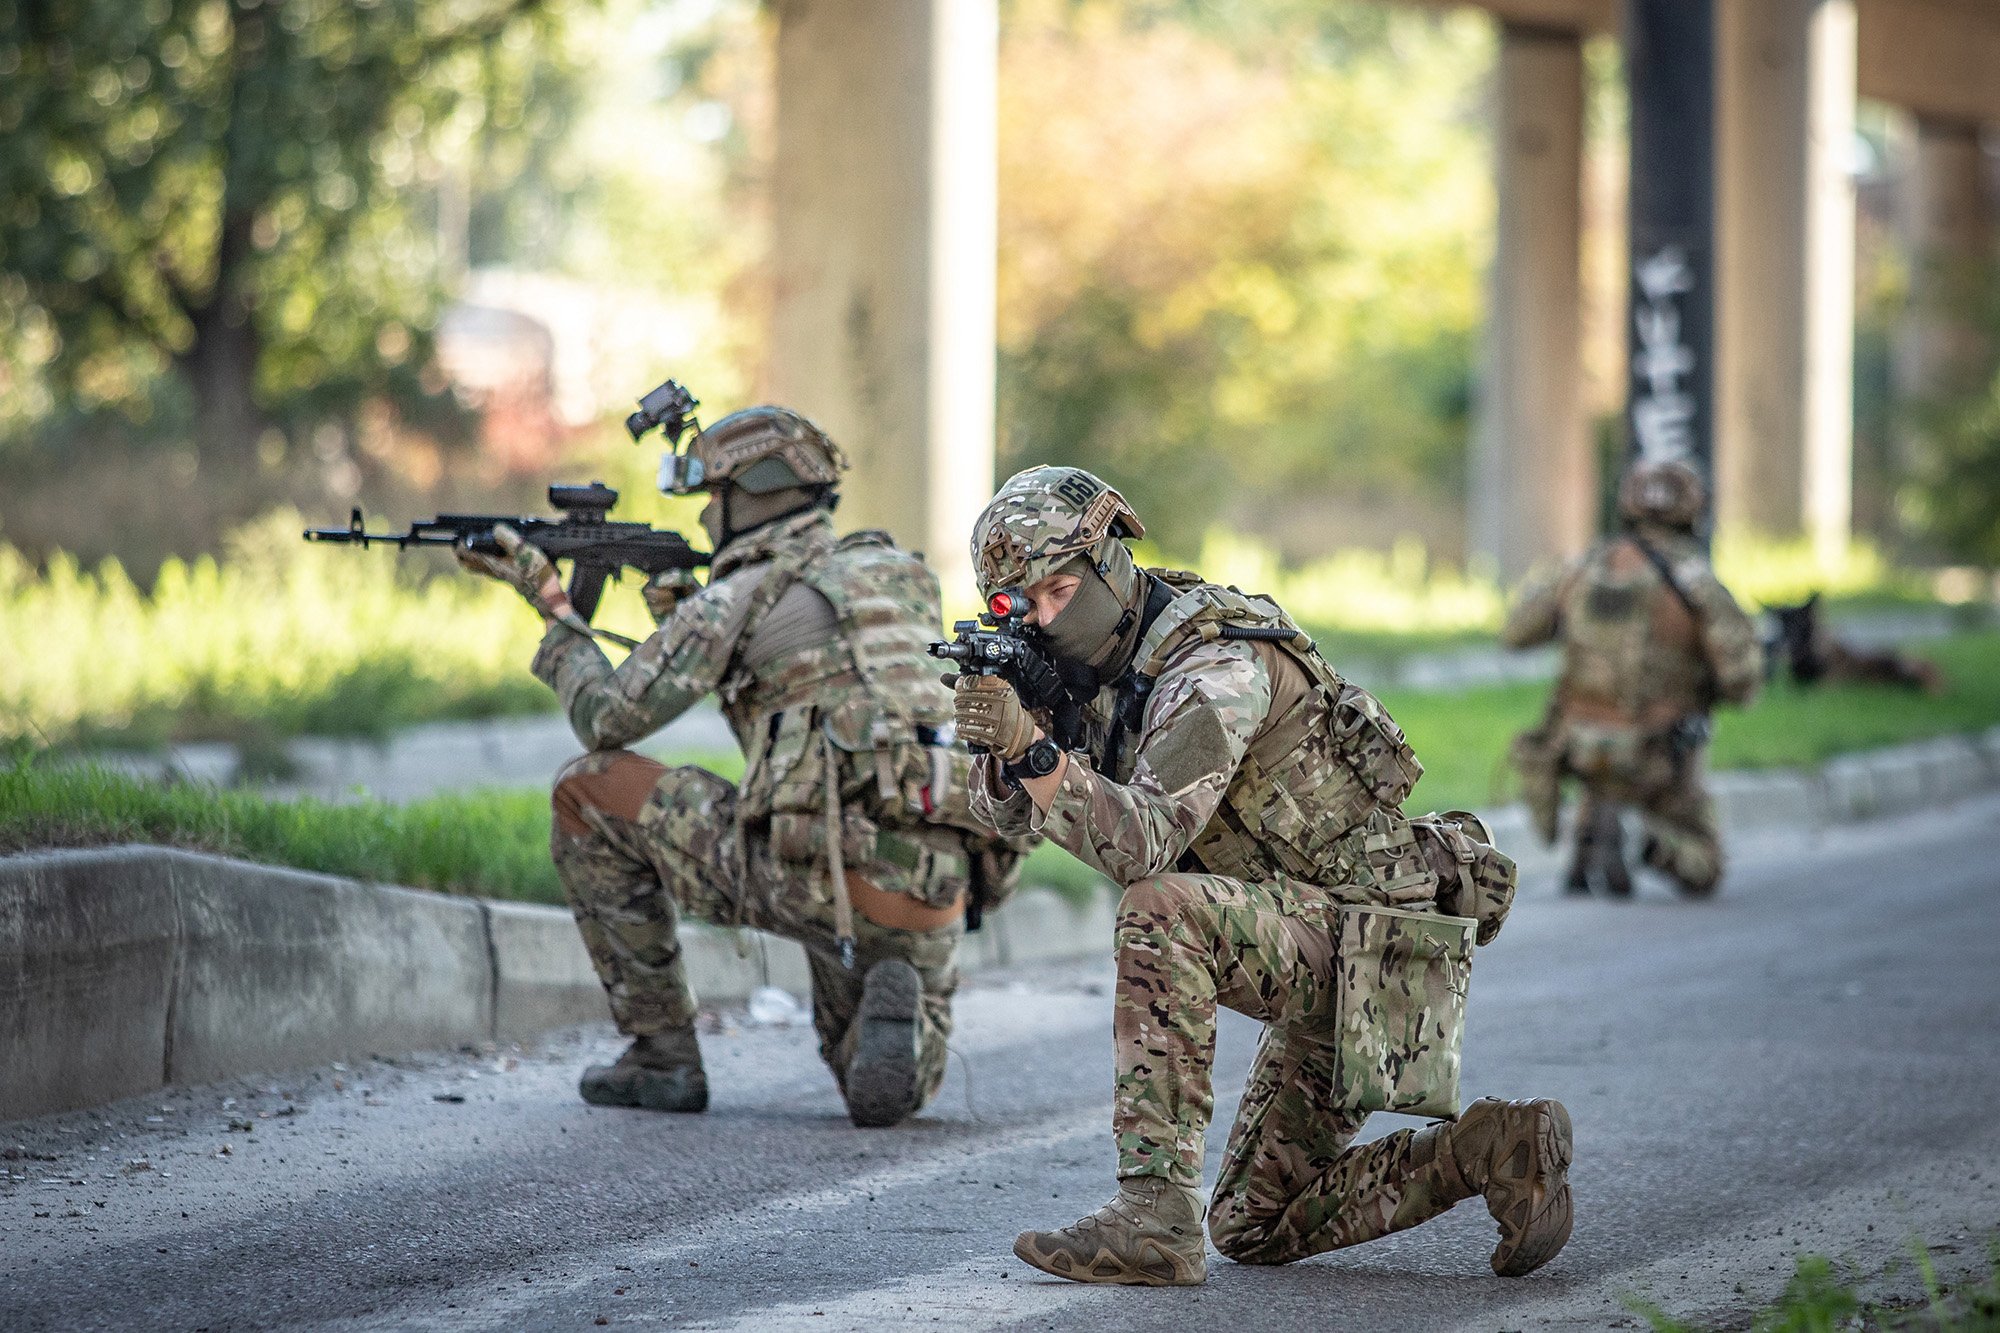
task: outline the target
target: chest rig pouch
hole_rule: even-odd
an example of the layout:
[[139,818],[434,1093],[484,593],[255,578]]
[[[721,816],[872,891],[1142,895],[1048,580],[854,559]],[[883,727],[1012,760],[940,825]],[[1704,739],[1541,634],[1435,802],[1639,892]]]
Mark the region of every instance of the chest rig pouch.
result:
[[1273,705],[1279,710],[1252,740],[1215,813],[1189,849],[1200,870],[1250,880],[1269,879],[1275,871],[1314,884],[1336,884],[1369,877],[1370,866],[1386,881],[1418,868],[1406,841],[1383,829],[1358,844],[1351,835],[1380,810],[1396,811],[1422,773],[1421,765],[1387,710],[1369,692],[1342,679],[1317,651],[1311,640],[1271,601],[1180,573],[1152,571],[1179,594],[1150,625],[1135,654],[1141,702],[1167,661],[1193,641],[1246,640],[1292,664],[1303,683]]
[[1410,821],[1419,847],[1438,879],[1437,906],[1444,914],[1476,920],[1476,944],[1486,946],[1497,936],[1511,908],[1518,882],[1517,864],[1493,845],[1491,832],[1480,817],[1464,810],[1421,815]]

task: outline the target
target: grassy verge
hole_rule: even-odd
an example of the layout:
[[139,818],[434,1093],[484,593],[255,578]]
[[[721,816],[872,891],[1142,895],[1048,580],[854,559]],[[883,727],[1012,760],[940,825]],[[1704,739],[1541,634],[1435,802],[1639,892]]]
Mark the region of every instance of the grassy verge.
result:
[[[133,840],[196,848],[357,877],[449,891],[561,902],[547,856],[548,804],[540,790],[474,792],[406,803],[285,801],[198,786],[158,786],[89,767],[35,766],[23,759],[0,773],[0,851]],[[2000,633],[1986,632],[1939,641],[1927,650],[1946,671],[1951,688],[1936,698],[1876,687],[1841,687],[1809,692],[1780,686],[1749,711],[1721,715],[1713,755],[1718,768],[1753,768],[1816,764],[1836,754],[2000,724]],[[1428,767],[1410,803],[1418,810],[1488,806],[1508,796],[1502,761],[1512,734],[1539,717],[1546,693],[1541,686],[1522,684],[1443,692],[1387,692],[1385,699]],[[1024,879],[1080,901],[1098,877],[1064,853],[1046,846],[1031,856]],[[740,773],[740,757],[708,754],[687,757],[733,778]]]
[[[561,904],[564,898],[548,855],[549,806],[542,791],[490,789],[430,798],[399,805],[376,801],[279,800],[200,784],[161,785],[92,766],[35,766],[23,760],[0,770],[0,853],[142,841],[375,881],[476,896]],[[1101,878],[1053,846],[1041,846],[1027,860],[1025,883],[1051,889],[1074,902],[1087,902]],[[741,773],[740,755],[698,756],[705,765],[733,779]]]
[[544,792],[478,790],[397,805],[374,801],[336,804],[315,800],[283,801],[201,785],[159,785],[90,766],[33,766],[24,761],[0,772],[0,852],[145,841],[370,880],[481,896],[562,902],[548,853],[549,807]]
[[[300,542],[301,515],[278,511],[232,535],[222,558],[167,562],[143,590],[112,560],[88,569],[60,554],[39,567],[0,544],[0,643],[24,648],[0,655],[0,738],[49,745],[147,745],[169,740],[222,740],[275,756],[279,739],[304,734],[378,737],[419,722],[551,710],[555,700],[523,670],[541,631],[537,620],[506,588],[459,574],[444,554],[345,551]],[[1500,621],[1506,591],[1485,574],[1435,566],[1409,542],[1388,554],[1349,550],[1291,569],[1255,541],[1213,533],[1194,564],[1214,578],[1271,593],[1311,630],[1336,662],[1352,663],[1362,675],[1415,654],[1485,644]],[[1923,605],[1929,583],[1858,546],[1830,569],[1806,546],[1724,543],[1717,548],[1725,579],[1752,605],[1822,589],[1831,604]],[[642,635],[651,627],[629,578],[606,599],[600,618],[610,630]],[[634,496],[634,517],[674,520],[669,503]],[[946,590],[961,601],[971,589]]]

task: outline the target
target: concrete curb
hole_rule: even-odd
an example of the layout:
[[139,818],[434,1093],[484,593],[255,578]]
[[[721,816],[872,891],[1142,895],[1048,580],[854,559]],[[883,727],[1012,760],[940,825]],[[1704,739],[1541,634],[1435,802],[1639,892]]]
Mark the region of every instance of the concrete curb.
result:
[[[148,845],[0,857],[0,1120],[52,1113],[132,1096],[160,1086],[471,1042],[516,1039],[606,1016],[604,996],[568,912],[550,907],[438,895]],[[1105,896],[1079,912],[1048,891],[1030,889],[968,939],[962,959],[968,969],[1099,951],[1111,934],[1111,904]],[[788,941],[730,931],[691,925],[683,931],[691,978],[702,1000],[738,1003],[766,983],[802,995],[811,991],[805,951]]]
[[[551,907],[450,897],[146,845],[0,857],[0,1120],[38,1115],[116,1100],[162,1086],[468,1042],[515,1039],[605,1016],[602,993],[568,913]],[[1823,827],[1901,813],[2000,785],[2000,728],[1839,758],[1816,770],[1720,774],[1713,780],[1724,824],[1735,833],[1781,826]],[[1112,935],[1114,900],[1107,891],[1079,909],[1046,890],[1026,890],[966,940],[961,964],[968,972],[1027,962],[1103,955]],[[807,995],[811,986],[803,949],[785,940],[691,925],[682,931],[691,981],[707,1003],[739,1003],[764,984]],[[1518,806],[1490,814],[1496,838],[1535,876],[1558,859],[1536,843]]]
[[597,1015],[602,1002],[586,1007],[573,975],[551,985],[551,932],[537,922],[527,930],[492,930],[493,907],[469,900],[145,845],[0,858],[0,1119],[38,1114],[129,1096],[169,1082],[199,1082],[257,1070],[278,1070],[368,1054],[440,1047],[515,1035]]

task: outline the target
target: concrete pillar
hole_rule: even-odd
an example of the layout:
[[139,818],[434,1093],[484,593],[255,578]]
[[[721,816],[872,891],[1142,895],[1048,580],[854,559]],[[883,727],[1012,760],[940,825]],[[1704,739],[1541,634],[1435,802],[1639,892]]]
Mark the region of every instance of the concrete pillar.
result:
[[951,596],[972,596],[968,544],[971,523],[993,490],[997,157],[997,13],[995,0],[778,0],[773,292],[767,380],[770,399],[812,415],[847,451],[855,464],[843,490],[842,527],[886,527],[901,543],[925,551]]
[[1848,538],[1852,503],[1852,386],[1855,199],[1850,164],[1854,129],[1856,34],[1853,0],[1718,0],[1718,404],[1716,502],[1719,526],[1777,536],[1809,535],[1823,559],[1836,557]]
[[1541,560],[1574,554],[1588,544],[1596,528],[1596,474],[1581,401],[1580,331],[1580,235],[1583,144],[1583,53],[1578,33],[1503,23],[1496,86],[1497,237],[1486,338],[1485,373],[1475,436],[1470,520],[1475,550],[1492,559],[1503,579],[1515,580]]
[[1919,116],[1910,157],[1897,198],[1898,226],[1911,263],[1908,309],[1896,333],[1894,367],[1897,395],[1904,407],[1913,408],[1973,391],[1992,373],[1993,347],[1981,321],[1983,302],[1990,298],[1995,252],[1995,224],[1988,188],[1986,163],[1977,124]]

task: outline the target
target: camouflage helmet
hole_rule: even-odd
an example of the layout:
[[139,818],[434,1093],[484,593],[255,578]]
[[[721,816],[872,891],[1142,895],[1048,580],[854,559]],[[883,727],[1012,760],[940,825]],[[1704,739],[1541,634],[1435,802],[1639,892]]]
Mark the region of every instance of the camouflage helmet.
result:
[[728,484],[751,494],[765,494],[785,489],[832,484],[850,464],[842,451],[817,425],[803,415],[783,407],[764,405],[733,412],[698,432],[682,455],[670,453],[662,458],[659,481],[662,492],[684,494]]
[[1685,462],[1672,460],[1660,462],[1637,462],[1628,469],[1620,485],[1618,503],[1619,516],[1629,522],[1647,521],[1677,528],[1691,529],[1699,519],[1707,503],[1706,488],[1699,474]]
[[1007,587],[1027,587],[1057,571],[1077,555],[1087,555],[1101,565],[1109,554],[1103,549],[1122,538],[1143,536],[1144,527],[1121,494],[1092,473],[1074,467],[1038,466],[1015,474],[1002,487],[976,521],[970,548],[983,597]]

